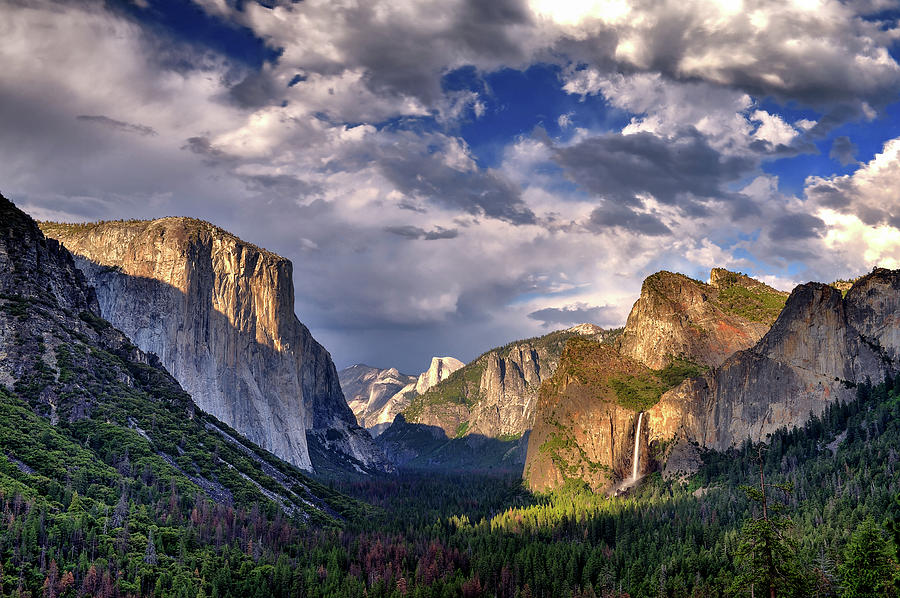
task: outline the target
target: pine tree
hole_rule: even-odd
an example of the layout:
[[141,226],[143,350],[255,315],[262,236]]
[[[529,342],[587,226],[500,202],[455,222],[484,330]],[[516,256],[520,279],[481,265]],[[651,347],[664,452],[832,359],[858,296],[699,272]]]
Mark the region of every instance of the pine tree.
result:
[[144,561],[146,564],[155,565],[157,564],[157,555],[155,546],[153,538],[153,529],[150,529],[148,536],[147,545],[144,557]]
[[762,448],[759,449],[760,488],[744,487],[749,499],[760,504],[761,512],[760,517],[748,519],[742,527],[739,545],[736,551],[736,563],[739,574],[736,579],[737,589],[745,588],[754,593],[758,587],[761,594],[770,598],[796,596],[804,596],[805,583],[797,558],[798,544],[791,536],[792,522],[784,513],[784,503],[770,502],[767,492],[772,487],[785,495],[790,494],[790,485],[766,483],[763,469]]
[[857,527],[844,551],[844,559],[839,568],[843,589],[842,598],[860,598],[870,596],[897,596],[897,589],[893,584],[891,559],[887,542],[873,519],[869,516]]

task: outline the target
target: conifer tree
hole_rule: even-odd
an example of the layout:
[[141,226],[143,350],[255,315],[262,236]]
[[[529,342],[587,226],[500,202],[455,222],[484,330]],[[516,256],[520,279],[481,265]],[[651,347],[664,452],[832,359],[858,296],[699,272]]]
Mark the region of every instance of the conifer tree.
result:
[[897,596],[897,589],[894,585],[892,577],[893,569],[887,542],[872,517],[867,517],[856,529],[844,551],[844,559],[839,568],[843,589],[842,598],[861,598],[871,596]]
[[760,504],[760,516],[745,521],[736,553],[736,563],[739,574],[735,580],[738,590],[745,588],[754,594],[759,590],[759,594],[772,598],[804,595],[805,583],[797,558],[798,548],[797,542],[791,537],[792,522],[784,513],[785,507],[783,502],[769,500],[769,489],[779,490],[784,497],[790,494],[791,485],[766,483],[764,476],[762,450],[760,446],[759,453],[760,487],[743,487],[749,499]]

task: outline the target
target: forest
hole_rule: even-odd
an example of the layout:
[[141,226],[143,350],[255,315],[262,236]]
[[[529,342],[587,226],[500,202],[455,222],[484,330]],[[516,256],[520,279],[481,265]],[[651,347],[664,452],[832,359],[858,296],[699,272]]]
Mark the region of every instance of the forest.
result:
[[[154,472],[155,462],[121,454],[114,444],[104,446],[97,474],[116,490],[99,493],[89,467],[70,477],[64,464],[42,474],[16,458],[7,442],[0,465],[0,592],[4,596],[157,596],[161,597],[288,596],[399,596],[595,597],[770,596],[897,596],[900,585],[900,483],[900,378],[873,386],[861,385],[852,402],[834,404],[800,429],[779,431],[763,444],[749,444],[725,453],[706,452],[701,471],[681,482],[664,481],[658,472],[649,474],[630,495],[612,498],[596,495],[574,483],[553,494],[535,495],[525,490],[519,477],[486,471],[433,474],[407,472],[389,476],[332,480],[318,489],[339,506],[326,517],[290,516],[264,501],[236,500],[231,504],[215,504],[203,494]],[[33,444],[16,450],[44,450],[44,445],[78,453],[12,389],[0,390],[4,439],[13,437],[15,426],[25,425]],[[91,431],[82,431],[81,443],[91,444]],[[48,449],[48,459],[66,459]]]

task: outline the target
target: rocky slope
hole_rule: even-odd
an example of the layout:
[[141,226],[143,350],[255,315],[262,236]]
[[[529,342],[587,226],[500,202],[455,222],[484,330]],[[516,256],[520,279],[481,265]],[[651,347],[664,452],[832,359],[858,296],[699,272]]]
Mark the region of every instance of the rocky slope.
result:
[[75,255],[76,263],[96,290],[101,314],[124,332],[141,350],[155,354],[202,408],[271,452],[303,469],[330,468],[329,459],[349,468],[381,470],[387,466],[368,434],[358,426],[343,397],[332,360],[293,313],[294,291],[291,262],[243,241],[206,222],[184,218],[168,218],[151,221],[108,222],[82,225],[43,224],[44,233],[58,240]]
[[452,357],[433,357],[428,369],[417,377],[401,374],[394,368],[380,369],[360,364],[341,370],[338,375],[345,396],[360,425],[368,429],[373,436],[377,436],[390,425],[398,414],[408,407],[413,399],[449,377],[455,371],[464,366],[462,362]]
[[381,369],[361,364],[356,364],[338,372],[339,381],[348,405],[355,415],[360,426],[369,428],[374,421],[376,416],[399,392],[407,387],[414,390],[417,377],[400,373],[396,368]]
[[856,281],[843,298],[840,290],[824,284],[810,283],[798,286],[791,295],[784,310],[770,331],[752,348],[733,355],[721,366],[694,380],[690,380],[663,396],[659,404],[648,412],[648,438],[652,441],[676,437],[708,447],[722,450],[748,439],[759,440],[778,429],[802,424],[811,413],[821,413],[829,402],[853,397],[855,383],[880,381],[886,375],[900,370],[900,271],[878,269]]
[[487,352],[472,362],[454,372],[445,380],[412,400],[404,411],[378,439],[378,444],[393,463],[410,467],[457,469],[467,468],[521,470],[534,417],[534,408],[541,383],[554,373],[566,341],[571,338],[582,337],[606,342],[614,339],[618,331],[608,331],[592,324],[582,324],[567,330],[557,331],[544,336],[515,342]]
[[[551,376],[556,369],[566,339],[584,335],[574,330],[562,330],[540,337],[519,341],[488,351],[415,399],[403,413],[408,422],[440,427],[450,437],[474,434],[492,438],[518,438],[531,428],[538,389],[543,381]],[[580,330],[588,330],[588,337],[603,340],[612,339],[616,333],[597,328],[585,329],[583,324]]]
[[[619,350],[568,346],[556,377],[543,386],[528,451],[526,474],[533,489],[551,489],[570,479],[584,480],[597,490],[607,490],[630,473],[637,415],[643,410],[640,472],[662,466],[669,454],[683,455],[691,443],[721,451],[749,439],[758,440],[780,428],[803,424],[811,413],[821,413],[829,402],[852,396],[856,383],[880,380],[886,373],[900,370],[900,336],[897,325],[900,312],[900,271],[877,270],[857,281],[844,296],[835,287],[814,283],[798,286],[790,295],[771,328],[756,342],[722,359],[729,342],[725,330],[742,331],[734,337],[745,343],[752,326],[732,319],[737,314],[759,316],[758,306],[778,306],[770,289],[756,286],[756,299],[740,291],[741,304],[737,310],[723,298],[721,279],[731,273],[713,273],[713,293],[696,282],[680,282],[667,273],[669,296],[661,301],[656,280],[647,285],[628,320],[631,332],[618,343]],[[683,364],[714,366],[702,373],[671,360],[666,367],[640,370],[632,356],[640,356],[643,367],[667,363],[658,353],[676,354],[691,358]],[[667,468],[675,476],[697,459],[680,457],[679,465]],[[741,287],[753,291],[755,284],[741,279]],[[699,299],[712,304],[696,310]],[[694,335],[695,326],[708,332]],[[581,421],[592,422],[580,432]]]
[[747,276],[721,269],[712,269],[709,285],[680,274],[660,272],[645,279],[640,296],[630,312],[625,328],[618,342],[620,352],[653,368],[663,368],[673,356],[681,356],[696,362],[712,366],[718,365],[736,351],[750,347],[762,337],[780,312],[787,295]]
[[273,505],[288,515],[320,518],[334,511],[317,496],[319,490],[330,493],[286,463],[259,448],[210,415],[203,413],[153,355],[143,352],[100,316],[100,307],[92,289],[66,249],[53,239],[46,239],[33,221],[0,195],[0,484],[32,499],[49,500],[55,512],[64,493],[77,492],[93,512],[111,513],[115,504],[131,489],[135,502],[164,492],[187,497],[189,505],[198,492],[221,504],[249,508],[255,502]]
[[613,381],[631,378],[647,378],[653,373],[646,366],[617,352],[613,346],[582,339],[572,339],[567,343],[558,370],[541,388],[535,422],[528,445],[524,476],[532,489],[540,491],[558,487],[570,480],[582,480],[596,491],[605,490],[629,474],[632,466],[632,451],[639,409],[623,403]]
[[[683,381],[723,362],[733,352],[751,347],[762,338],[783,307],[787,295],[742,274],[714,268],[707,284],[673,272],[659,272],[647,278],[628,318],[625,328],[612,347],[570,340],[556,375],[541,386],[540,397],[528,448],[525,473],[532,488],[540,490],[556,487],[571,479],[583,480],[596,490],[607,489],[631,473],[635,428],[639,412],[657,403],[662,395]],[[642,462],[648,453],[642,450]]]

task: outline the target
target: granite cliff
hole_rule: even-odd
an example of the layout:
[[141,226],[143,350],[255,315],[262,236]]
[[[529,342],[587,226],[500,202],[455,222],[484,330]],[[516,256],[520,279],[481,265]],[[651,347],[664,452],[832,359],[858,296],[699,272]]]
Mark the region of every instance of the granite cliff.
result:
[[797,287],[770,331],[752,348],[735,353],[720,366],[695,379],[689,380],[663,396],[659,403],[647,412],[648,439],[652,441],[678,438],[722,451],[749,438],[758,441],[781,427],[792,427],[804,423],[811,413],[820,414],[829,402],[852,397],[857,383],[881,381],[886,374],[900,370],[900,271],[877,269],[855,282],[843,298],[841,291],[829,285],[809,283]]
[[328,353],[293,313],[294,291],[290,261],[248,243],[208,223],[186,218],[166,218],[152,221],[108,222],[76,225],[42,224],[43,230],[74,254],[77,266],[95,288],[101,314],[122,331],[143,351],[155,353],[200,407],[276,455],[303,469],[328,468],[333,465],[379,471],[387,466],[368,433],[358,426],[342,395],[335,367]]
[[391,424],[397,415],[405,409],[416,396],[425,392],[448,377],[455,371],[464,366],[463,362],[451,357],[433,357],[428,369],[417,377],[403,374],[394,368],[380,369],[360,364],[341,370],[338,375],[343,392],[360,425],[367,428],[375,437]]
[[541,337],[519,341],[488,351],[420,395],[416,396],[378,439],[378,444],[393,463],[428,467],[521,469],[534,417],[534,409],[541,383],[554,374],[566,340],[581,337],[607,342],[615,338],[618,331],[608,331],[592,324],[583,324],[567,330],[556,331]]
[[[646,278],[623,331],[613,343],[607,346],[578,339],[569,340],[555,375],[542,385],[526,458],[525,475],[533,489],[543,490],[556,487],[570,480],[583,480],[596,490],[608,489],[631,472],[635,430],[639,413],[657,403],[665,393],[682,382],[724,362],[733,352],[751,347],[761,339],[784,305],[787,295],[740,273],[714,268],[707,284],[680,274],[662,271]],[[642,461],[647,461],[647,451],[641,451]]]
[[[454,372],[445,380],[414,399],[403,413],[407,421],[441,428],[449,437],[475,434],[495,438],[520,437],[531,428],[537,394],[542,382],[551,376],[556,369],[565,343],[569,338],[585,336],[582,332],[562,330],[540,337],[515,342],[486,352],[470,363]],[[597,327],[588,329],[587,337],[602,340],[612,339],[616,334]]]
[[721,269],[712,269],[709,283],[703,283],[683,275],[664,271],[652,275],[644,281],[640,296],[631,310],[624,330],[616,345],[620,352],[653,368],[663,368],[673,356],[680,356],[710,366],[718,365],[737,350],[750,347],[764,335],[780,311],[788,294],[778,291],[744,275]]
[[714,269],[709,286],[668,272],[650,276],[628,320],[628,325],[616,348],[568,344],[556,376],[543,385],[528,450],[526,475],[532,488],[542,490],[556,487],[570,479],[585,481],[596,490],[608,490],[630,473],[637,416],[643,412],[639,471],[643,472],[663,466],[674,453],[682,463],[696,462],[687,449],[694,445],[723,450],[749,439],[760,440],[777,429],[802,425],[812,413],[821,413],[829,402],[851,397],[856,385],[900,370],[900,272],[879,269],[857,280],[843,297],[841,289],[813,282],[797,287],[784,302],[785,295],[740,275]]
[[57,513],[62,489],[80,496],[100,512],[112,513],[121,496],[152,505],[132,508],[132,513],[152,513],[154,496],[177,492],[190,504],[204,496],[220,504],[250,509],[254,504],[274,507],[289,516],[328,522],[337,512],[321,498],[335,496],[290,465],[258,447],[209,414],[203,413],[154,355],[141,350],[101,316],[96,294],[68,251],[55,240],[46,238],[33,220],[0,195],[0,437],[0,456],[5,484],[33,500],[45,501]]

